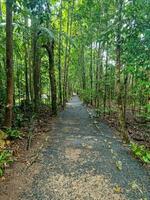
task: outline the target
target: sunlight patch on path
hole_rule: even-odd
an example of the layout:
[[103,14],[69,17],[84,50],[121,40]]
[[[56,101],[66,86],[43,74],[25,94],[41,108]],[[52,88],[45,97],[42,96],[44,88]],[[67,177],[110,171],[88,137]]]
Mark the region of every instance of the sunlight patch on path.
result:
[[65,157],[72,161],[76,161],[74,162],[78,161],[79,157],[80,157],[81,151],[80,149],[66,148],[65,151]]
[[[70,176],[66,176],[62,174],[57,174],[52,176],[48,179],[44,189],[42,193],[45,193],[45,191],[52,191],[49,193],[51,193],[53,197],[51,200],[60,200],[58,199],[65,200],[115,200],[125,200],[126,198],[121,194],[115,193],[115,191],[112,187],[108,179],[107,179],[102,175],[96,175],[88,173],[84,175],[81,175],[77,180],[77,178]],[[40,188],[43,189],[43,187]],[[49,199],[48,198],[44,198],[47,199]],[[46,197],[46,193],[45,196]]]

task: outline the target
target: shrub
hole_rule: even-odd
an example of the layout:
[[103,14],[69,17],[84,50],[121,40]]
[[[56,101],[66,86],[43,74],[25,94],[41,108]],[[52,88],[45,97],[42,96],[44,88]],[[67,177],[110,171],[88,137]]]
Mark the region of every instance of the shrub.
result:
[[20,131],[14,129],[8,128],[10,129],[6,129],[6,132],[9,138],[14,139],[21,138],[22,134]]
[[8,150],[4,150],[0,152],[0,176],[2,176],[3,175],[5,166],[13,162],[12,156],[12,152]]
[[141,160],[145,163],[150,164],[150,151],[147,149],[146,148],[144,145],[138,145],[135,143],[131,142],[131,146],[130,144],[131,148],[132,151],[136,157],[140,158],[140,160]]

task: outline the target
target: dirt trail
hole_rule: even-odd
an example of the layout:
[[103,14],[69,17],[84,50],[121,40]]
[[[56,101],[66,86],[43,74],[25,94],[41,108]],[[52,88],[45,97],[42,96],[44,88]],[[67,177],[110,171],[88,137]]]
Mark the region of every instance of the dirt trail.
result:
[[146,200],[150,199],[150,175],[147,169],[144,168],[140,162],[136,160],[131,156],[127,147],[123,146],[122,142],[117,137],[107,125],[103,123],[96,123],[95,120],[90,118],[86,107],[82,105],[82,103],[76,95],[67,105],[66,109],[57,117],[52,125],[52,129],[47,140],[47,145],[43,146],[40,154],[36,163],[33,164],[22,176],[26,177],[26,184],[20,186],[18,196],[14,197],[9,194],[7,199],[12,200],[91,200],[122,200],[126,199],[137,200]]

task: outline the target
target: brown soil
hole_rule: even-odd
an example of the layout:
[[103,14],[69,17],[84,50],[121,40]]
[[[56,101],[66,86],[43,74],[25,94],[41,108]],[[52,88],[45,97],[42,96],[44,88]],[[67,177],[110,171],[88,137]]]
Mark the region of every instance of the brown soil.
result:
[[41,167],[38,163],[38,159],[41,151],[43,147],[47,145],[47,142],[51,128],[52,119],[45,111],[45,116],[48,116],[44,118],[43,119],[40,115],[41,120],[35,120],[34,123],[34,129],[33,136],[30,149],[28,151],[27,148],[27,134],[29,130],[29,128],[25,125],[23,129],[22,127],[22,132],[24,133],[24,137],[21,139],[16,141],[12,141],[9,147],[13,152],[14,160],[15,161],[12,165],[7,167],[5,170],[5,174],[0,179],[0,200],[17,200],[19,195],[26,186],[30,187],[31,183],[32,183],[32,179],[39,171]]
[[[127,126],[128,132],[130,136],[131,139],[137,143],[142,145],[143,144],[148,148],[150,148],[150,126],[149,122],[141,122],[136,118],[135,118],[131,112],[128,112],[127,115],[127,119],[126,117],[127,122]],[[118,127],[116,114],[112,113],[114,114],[108,115],[107,115],[103,118],[100,119],[103,120],[108,123],[111,127],[114,127],[117,131]]]

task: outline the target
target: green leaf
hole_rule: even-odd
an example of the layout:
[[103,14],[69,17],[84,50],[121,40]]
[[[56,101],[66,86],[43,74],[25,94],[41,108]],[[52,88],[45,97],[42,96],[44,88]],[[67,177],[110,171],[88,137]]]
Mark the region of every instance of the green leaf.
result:
[[150,163],[150,161],[147,156],[142,156],[143,161],[146,163]]
[[150,151],[146,152],[146,155],[149,161],[150,161],[150,152],[148,152]]
[[0,177],[3,176],[4,171],[2,170],[4,169],[0,168]]

